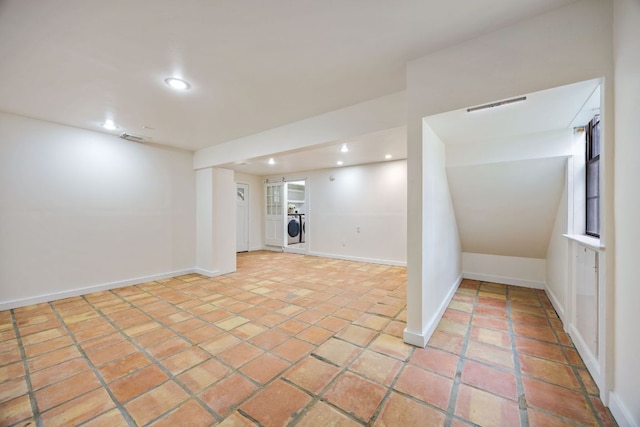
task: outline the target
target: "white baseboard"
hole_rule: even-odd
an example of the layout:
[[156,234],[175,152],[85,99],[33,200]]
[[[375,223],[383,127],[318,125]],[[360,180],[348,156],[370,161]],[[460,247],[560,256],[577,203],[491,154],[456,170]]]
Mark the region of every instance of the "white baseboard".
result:
[[200,273],[199,269],[192,268],[192,269],[179,270],[155,275],[141,277],[91,286],[67,290],[66,291],[43,294],[31,297],[17,299],[5,301],[0,301],[0,311],[36,304],[54,301],[66,298],[128,286],[154,281],[160,280],[182,275],[194,273]]
[[569,335],[570,335],[575,347],[585,364],[595,383],[601,391],[606,390],[606,386],[603,382],[603,379],[601,373],[600,366],[597,359],[588,348],[581,334],[573,324],[569,324],[568,331]]
[[283,248],[283,252],[287,253],[300,254],[304,255],[308,254],[307,248],[306,247],[302,247],[300,248],[288,246]]
[[551,289],[548,288],[548,286],[545,286],[545,292],[549,298],[552,305],[560,318],[560,319],[565,327],[565,331],[567,330],[567,326],[569,323],[565,317],[565,309],[560,303],[558,299]]
[[543,282],[517,278],[511,277],[507,277],[495,275],[491,275],[480,273],[467,272],[463,272],[463,277],[466,279],[476,280],[480,281],[510,285],[518,286],[536,289],[545,289],[545,283]]
[[403,339],[406,343],[423,348],[426,346],[453,297],[461,282],[463,277],[461,274],[453,283],[448,293],[441,303],[438,310],[431,318],[426,325],[421,333],[412,332],[405,328],[403,335]]
[[322,257],[326,258],[346,260],[351,261],[362,262],[387,265],[398,266],[406,267],[406,261],[397,261],[380,259],[359,257],[342,255],[325,253],[319,252],[309,252],[308,255]]
[[632,414],[614,391],[610,391],[609,396],[609,408],[613,416],[620,427],[640,427],[640,420],[634,420]]
[[196,273],[210,277],[215,277],[220,275],[220,272],[217,270],[212,271],[199,268],[195,268],[194,267],[193,272]]
[[416,333],[409,331],[405,328],[403,332],[403,339],[405,343],[419,347],[423,348],[427,345],[428,340],[424,334],[420,333]]

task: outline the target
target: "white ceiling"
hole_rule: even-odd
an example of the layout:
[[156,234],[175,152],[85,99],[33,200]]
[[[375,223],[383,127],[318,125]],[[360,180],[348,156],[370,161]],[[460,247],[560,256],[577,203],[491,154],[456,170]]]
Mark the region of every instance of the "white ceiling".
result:
[[[448,0],[407,0],[399,3],[384,0],[316,1],[168,0],[59,0],[1,0],[0,9],[0,111],[103,132],[100,123],[111,117],[123,131],[151,138],[151,142],[196,150],[405,89],[405,62],[435,50],[572,2],[574,0]],[[162,81],[171,75],[187,79],[193,87],[185,93],[172,92]]]
[[[469,145],[462,150],[472,151],[488,142],[521,139],[526,135],[536,134],[563,129],[586,124],[599,108],[600,99],[599,78],[528,94],[525,102],[469,113],[464,109],[444,113],[427,117],[426,121],[446,145],[459,147]],[[385,161],[384,154],[392,154],[392,160],[406,159],[406,127],[403,126],[342,141],[335,141],[308,149],[282,153],[272,156],[276,162],[273,166],[268,164],[269,156],[253,158],[220,166],[240,172],[260,176],[264,176],[338,167],[336,161],[341,159],[345,166]],[[340,148],[345,142],[351,150],[346,154],[340,153]],[[513,150],[520,149],[514,146]]]
[[[252,175],[264,176],[286,174],[305,171],[342,167],[402,159],[406,158],[407,149],[406,138],[406,127],[402,126],[353,138],[347,140],[325,144],[308,149],[293,151],[272,156],[275,164],[268,164],[269,156],[249,159],[231,164],[221,165],[221,167]],[[348,149],[347,153],[340,151],[345,144]],[[338,165],[336,161],[342,161],[343,165]],[[384,157],[390,155],[389,159]]]
[[467,164],[448,166],[446,170],[463,252],[544,259],[565,183],[565,166],[568,153],[564,153],[566,133],[558,135],[548,133],[586,124],[600,108],[599,78],[529,94],[526,101],[469,113],[464,109],[431,116],[424,119],[447,146],[447,154],[471,153],[467,160],[477,160]]
[[[466,144],[482,142],[489,140],[507,139],[518,136],[569,128],[578,125],[574,121],[586,107],[592,113],[580,125],[586,124],[593,114],[594,107],[599,111],[600,96],[591,96],[595,93],[599,95],[600,91],[596,91],[600,83],[599,79],[596,79],[527,94],[525,101],[472,112],[468,112],[464,109],[449,112],[431,116],[424,119],[445,144]],[[590,101],[595,102],[595,107]]]

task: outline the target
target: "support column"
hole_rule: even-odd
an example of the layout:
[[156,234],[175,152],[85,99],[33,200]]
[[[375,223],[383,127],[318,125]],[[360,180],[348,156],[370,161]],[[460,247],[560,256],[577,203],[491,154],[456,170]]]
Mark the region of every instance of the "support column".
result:
[[216,168],[205,168],[196,171],[196,269],[199,273],[209,276],[216,276],[236,271],[236,200],[234,174],[232,170]]

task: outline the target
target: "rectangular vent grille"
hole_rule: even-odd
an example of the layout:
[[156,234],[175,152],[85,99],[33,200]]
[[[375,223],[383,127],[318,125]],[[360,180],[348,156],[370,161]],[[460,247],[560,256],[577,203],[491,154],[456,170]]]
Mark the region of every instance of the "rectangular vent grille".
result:
[[143,137],[134,135],[124,132],[120,135],[120,138],[134,142],[140,143],[144,143],[147,139]]

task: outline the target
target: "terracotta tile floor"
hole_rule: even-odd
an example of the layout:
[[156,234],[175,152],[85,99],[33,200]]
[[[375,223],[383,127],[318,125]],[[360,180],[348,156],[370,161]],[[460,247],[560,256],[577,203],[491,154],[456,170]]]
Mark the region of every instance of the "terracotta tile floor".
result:
[[598,391],[543,291],[464,280],[425,350],[404,344],[401,339],[406,317],[406,269],[402,268],[269,252],[256,252],[238,255],[238,273],[210,279],[195,274],[0,312],[0,425],[67,426],[71,425],[236,426],[440,426],[535,426],[616,425],[598,397]]

